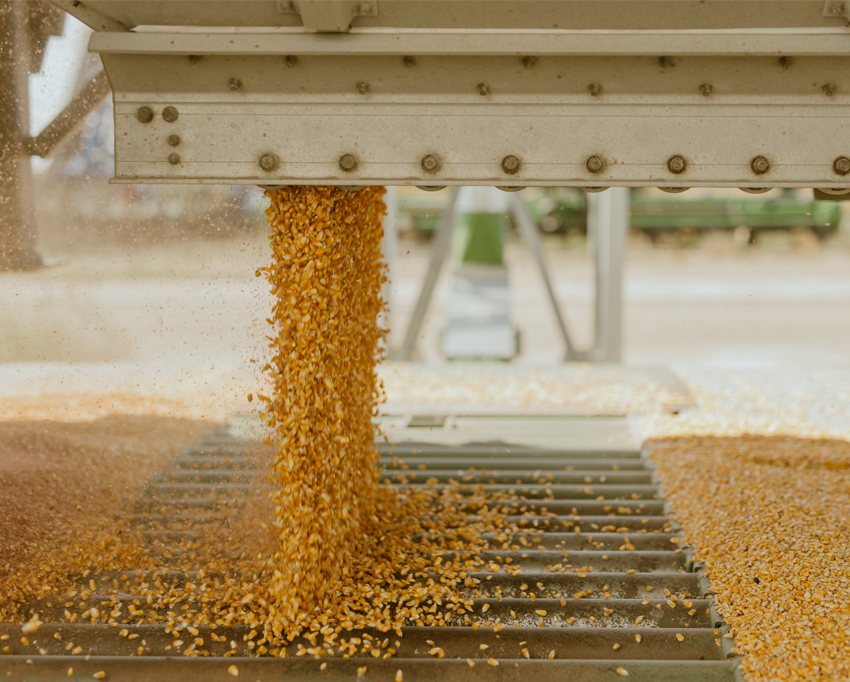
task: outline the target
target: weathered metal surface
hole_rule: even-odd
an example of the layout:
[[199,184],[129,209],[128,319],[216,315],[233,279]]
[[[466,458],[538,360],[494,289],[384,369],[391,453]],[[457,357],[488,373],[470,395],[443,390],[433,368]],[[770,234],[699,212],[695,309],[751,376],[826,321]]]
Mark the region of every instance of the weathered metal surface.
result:
[[[849,186],[835,160],[850,155],[847,82],[850,47],[847,11],[833,11],[820,0],[664,0],[482,0],[385,0],[355,3],[350,0],[231,0],[227,2],[89,0],[83,5],[60,3],[96,28],[90,49],[101,54],[115,94],[116,182],[369,185],[494,185],[505,188],[531,185],[687,187],[817,187],[837,191]],[[180,117],[162,116],[172,108]],[[167,142],[177,136],[178,150]]]

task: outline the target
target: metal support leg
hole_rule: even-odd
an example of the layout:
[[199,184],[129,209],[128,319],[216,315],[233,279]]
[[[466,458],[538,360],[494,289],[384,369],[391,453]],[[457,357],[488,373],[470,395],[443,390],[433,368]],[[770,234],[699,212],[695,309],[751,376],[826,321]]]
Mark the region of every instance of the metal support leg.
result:
[[623,269],[629,224],[629,188],[615,187],[590,197],[594,207],[589,212],[589,227],[592,231],[595,255],[595,344],[593,359],[600,362],[620,362],[622,358],[622,325]]
[[413,355],[436,283],[443,265],[450,251],[455,222],[456,206],[459,188],[453,186],[449,191],[448,201],[436,234],[434,238],[432,255],[428,270],[423,284],[401,348],[396,357],[402,360],[411,360]]
[[29,52],[25,47],[27,3],[6,0],[0,3],[0,124],[0,272],[41,268],[42,262],[35,249],[35,223],[31,165],[29,157],[24,150],[23,141],[29,132],[28,90]]
[[544,261],[542,247],[539,234],[533,220],[521,198],[517,195],[512,203],[512,213],[516,225],[522,237],[532,254],[535,260],[542,279],[565,346],[565,361],[582,361],[587,359],[588,353],[577,350],[572,342],[566,322],[563,316]]

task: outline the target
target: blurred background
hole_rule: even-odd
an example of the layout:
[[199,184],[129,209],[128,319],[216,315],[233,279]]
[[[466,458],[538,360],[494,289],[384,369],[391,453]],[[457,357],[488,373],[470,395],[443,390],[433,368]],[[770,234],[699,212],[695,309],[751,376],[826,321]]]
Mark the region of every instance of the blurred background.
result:
[[[111,381],[97,366],[124,367],[125,385],[130,367],[147,377],[193,377],[196,386],[211,376],[235,376],[261,355],[270,300],[263,280],[254,277],[255,269],[268,261],[263,193],[258,187],[112,185],[112,109],[109,97],[49,160],[33,158],[37,215],[37,248],[48,267],[26,272],[0,273],[0,359],[6,392],[55,390],[80,367],[88,367],[87,381],[102,388]],[[844,203],[813,201],[811,190],[774,190],[761,194],[699,188],[672,195],[656,189],[635,189],[629,195],[630,218],[623,281],[622,361],[634,365],[667,365],[682,373],[704,369],[821,370],[847,368],[850,330],[850,225]],[[593,345],[594,244],[587,230],[588,194],[572,188],[526,189],[519,196],[532,216],[559,305],[578,348]],[[402,342],[431,257],[435,231],[446,208],[448,191],[424,192],[414,188],[395,189],[387,224],[391,282],[388,288],[391,350]],[[519,343],[510,363],[543,366],[563,361],[563,344],[534,259],[505,210],[499,233],[472,259],[501,261],[507,272],[507,310]],[[30,76],[30,133],[36,135],[100,66],[85,50],[89,30],[67,17],[61,35],[49,40],[40,71]],[[455,237],[451,253],[440,273],[412,358],[428,363],[447,363],[444,338],[451,312],[458,263],[470,259],[470,250]]]

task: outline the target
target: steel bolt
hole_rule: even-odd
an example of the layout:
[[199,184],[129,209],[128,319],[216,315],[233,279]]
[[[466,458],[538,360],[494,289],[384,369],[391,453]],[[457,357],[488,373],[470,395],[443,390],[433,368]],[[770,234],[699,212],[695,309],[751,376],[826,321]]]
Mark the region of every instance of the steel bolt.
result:
[[478,91],[481,96],[485,96],[489,93],[490,89],[490,86],[486,83],[481,82],[483,83],[479,83],[477,87]]
[[822,88],[825,94],[830,97],[834,95],[837,89],[836,83],[827,83]]
[[602,158],[595,155],[588,158],[586,164],[587,169],[592,173],[597,173],[603,170],[605,164]]
[[180,155],[176,153],[171,153],[168,157],[168,162],[172,165],[176,165],[180,163],[181,159]]
[[593,83],[588,86],[588,90],[591,96],[597,97],[601,93],[603,88],[601,84],[597,83]]
[[509,155],[504,157],[501,164],[503,171],[508,174],[514,174],[518,172],[520,168],[520,160],[515,155]]
[[706,97],[710,96],[712,93],[712,87],[711,85],[706,83],[700,86],[700,90],[703,96]]
[[533,56],[526,56],[522,58],[522,64],[524,68],[529,69],[535,66],[537,62],[537,57]]
[[285,59],[286,66],[290,68],[297,66],[299,61],[297,56],[291,55],[286,55]]
[[277,167],[278,163],[278,159],[274,154],[270,153],[266,153],[261,156],[259,160],[259,164],[262,170],[269,172],[273,170]]
[[850,174],[850,158],[843,156],[839,156],[833,163],[833,169],[836,174],[842,175],[846,175]]
[[757,156],[752,159],[751,164],[751,168],[754,173],[758,175],[766,173],[770,168],[770,164],[767,158],[763,156]]
[[351,154],[345,154],[339,158],[339,165],[342,170],[346,172],[350,172],[354,170],[357,165],[357,161],[355,157]]
[[668,159],[667,166],[669,171],[675,174],[680,174],[684,172],[686,168],[686,161],[682,156],[678,155],[674,155]]
[[172,106],[168,106],[163,109],[162,116],[165,121],[171,123],[176,122],[179,116],[178,112],[176,108]]
[[181,139],[177,134],[173,134],[168,136],[167,140],[167,144],[170,146],[175,147],[179,145],[181,141]]
[[423,170],[429,173],[433,173],[437,172],[440,168],[440,163],[438,158],[434,154],[430,154],[422,158],[421,162],[421,166]]
[[150,107],[144,106],[138,109],[136,115],[138,120],[143,123],[148,123],[152,121],[154,117],[154,112]]
[[364,95],[368,92],[369,88],[369,84],[366,82],[362,82],[362,81],[357,83],[357,90],[360,95]]
[[242,81],[237,78],[231,78],[228,82],[229,89],[232,91],[238,91],[242,86]]
[[403,57],[403,66],[408,69],[412,69],[416,64],[416,59],[411,56],[407,56]]

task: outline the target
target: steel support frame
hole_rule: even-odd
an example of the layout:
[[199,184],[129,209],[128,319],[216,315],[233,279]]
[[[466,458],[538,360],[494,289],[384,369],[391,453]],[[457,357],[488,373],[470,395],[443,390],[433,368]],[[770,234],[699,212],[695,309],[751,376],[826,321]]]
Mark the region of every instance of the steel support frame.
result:
[[28,92],[29,52],[25,47],[26,32],[27,4],[11,0],[3,0],[0,4],[0,121],[0,271],[30,270],[42,267],[42,261],[36,250],[36,239],[31,165],[24,144],[29,124]]
[[[588,232],[595,265],[594,292],[594,345],[588,350],[579,350],[573,341],[545,261],[539,232],[520,195],[515,195],[511,203],[510,212],[518,231],[533,257],[539,273],[565,349],[564,361],[571,362],[589,361],[618,363],[622,361],[623,273],[629,226],[629,192],[627,188],[612,188],[605,192],[591,194],[589,199]],[[452,189],[433,241],[431,260],[401,347],[390,354],[391,359],[410,361],[413,357],[425,318],[441,271],[449,253],[456,218],[457,188]]]

